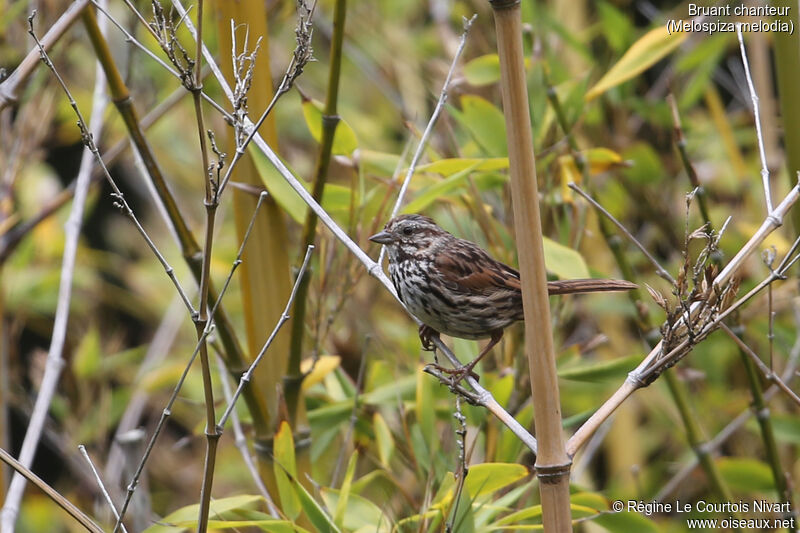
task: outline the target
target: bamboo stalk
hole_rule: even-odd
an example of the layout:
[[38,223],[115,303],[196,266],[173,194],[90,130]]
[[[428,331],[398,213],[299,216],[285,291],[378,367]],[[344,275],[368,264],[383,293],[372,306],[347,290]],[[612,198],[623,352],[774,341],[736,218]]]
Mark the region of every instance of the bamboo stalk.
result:
[[535,165],[528,99],[523,57],[520,2],[516,0],[491,0],[496,28],[501,71],[501,87],[507,136],[516,239],[518,248],[525,324],[525,345],[529,360],[531,388],[534,407],[538,452],[536,464],[543,514],[543,528],[549,532],[572,531],[569,498],[569,477],[571,461],[566,452],[563,438],[559,391],[551,326]]

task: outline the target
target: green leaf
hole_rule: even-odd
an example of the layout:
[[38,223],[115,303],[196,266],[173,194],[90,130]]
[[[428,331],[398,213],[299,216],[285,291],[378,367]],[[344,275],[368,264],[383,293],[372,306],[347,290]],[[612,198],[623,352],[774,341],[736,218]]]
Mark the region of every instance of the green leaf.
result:
[[671,36],[665,26],[659,26],[650,31],[633,44],[617,63],[585,94],[586,101],[590,101],[612,88],[635,77],[677,48],[688,36],[689,32],[674,32]]
[[775,486],[772,471],[766,463],[753,458],[742,458],[725,457],[717,459],[717,464],[724,480],[728,483],[732,490],[747,493],[773,491]]
[[415,408],[417,422],[428,450],[437,448],[437,435],[435,431],[435,421],[436,419],[434,405],[434,380],[429,379],[429,376],[420,369],[416,371],[417,377],[417,384]]
[[596,6],[600,23],[600,28],[611,48],[616,52],[621,52],[632,38],[634,27],[629,16],[614,6],[605,1],[596,2]]
[[358,451],[356,448],[351,455],[341,487],[338,500],[335,506],[328,506],[335,509],[333,520],[339,527],[343,527],[343,521],[345,510],[347,507],[350,494],[351,485],[358,457]]
[[[336,127],[332,147],[332,154],[350,156],[358,147],[358,142],[354,131],[345,120],[340,118]],[[319,143],[322,138],[322,113],[323,107],[322,103],[315,100],[304,100],[302,104],[303,115],[307,126],[313,138]]]
[[588,382],[604,382],[625,376],[631,370],[642,360],[641,356],[635,355],[633,356],[596,362],[594,361],[570,368],[559,369],[558,374],[559,378]]
[[287,517],[293,520],[299,516],[301,509],[301,502],[294,487],[296,483],[296,464],[294,444],[291,427],[287,422],[283,420],[275,436],[273,445],[274,457],[273,468],[281,504],[282,510]]
[[[499,60],[498,54],[488,54],[474,58],[464,65],[463,70],[464,76],[468,83],[474,86],[485,86],[499,81],[501,76]],[[526,57],[524,61],[526,71],[530,68],[530,58]]]
[[660,157],[650,145],[645,143],[634,143],[625,150],[623,155],[626,160],[632,161],[632,165],[622,171],[625,177],[636,184],[643,185],[648,185],[656,183],[660,181],[664,174],[663,165]]
[[72,369],[78,378],[86,379],[95,377],[99,371],[101,366],[101,355],[100,338],[98,329],[93,326],[89,330],[83,337],[78,346],[72,361]]
[[393,176],[400,162],[400,158],[397,154],[393,154],[363,149],[358,150],[358,162],[365,172],[375,174],[381,176]]
[[576,251],[546,237],[543,237],[543,246],[545,258],[546,269],[557,276],[561,279],[571,279],[586,278],[590,277],[588,268],[582,256]]
[[[364,497],[351,493],[345,503],[342,528],[348,531],[357,531],[366,527],[365,531],[378,532],[387,532],[391,530],[389,520],[377,505]],[[329,488],[322,488],[321,492],[324,503],[329,508],[338,508],[343,500],[341,491]]]
[[592,522],[601,526],[612,533],[659,533],[659,529],[653,521],[641,514],[624,511],[616,513],[604,513],[592,519]]
[[350,187],[337,184],[325,183],[321,205],[327,212],[333,216],[346,216],[350,213],[351,199],[354,192]]
[[496,158],[447,158],[423,165],[417,167],[416,172],[425,172],[438,173],[444,176],[450,176],[458,172],[466,170],[485,171],[507,169],[509,165],[509,161],[507,157],[500,157]]
[[[795,415],[790,415],[772,414],[771,420],[775,435],[778,441],[795,444],[800,444],[800,418]],[[758,431],[756,421],[752,420],[753,431]]]
[[465,184],[467,178],[477,165],[477,163],[447,178],[421,190],[417,195],[402,211],[404,213],[416,213],[422,211],[434,202],[440,199]]
[[303,510],[317,531],[325,533],[332,532],[339,532],[340,530],[327,513],[320,505],[308,492],[296,478],[293,479],[295,491],[298,497]]
[[488,155],[498,157],[508,155],[504,116],[501,110],[488,101],[476,95],[463,95],[460,100],[461,104],[461,112],[451,113],[470,133],[474,139]]
[[[256,168],[264,185],[271,196],[297,223],[303,224],[306,216],[307,206],[294,189],[288,184],[284,178],[260,150],[252,147],[249,152],[253,159]],[[301,181],[306,188],[309,186]]]
[[386,422],[379,412],[375,412],[373,416],[373,427],[375,434],[375,440],[379,458],[382,465],[388,468],[395,446],[394,440],[392,436],[391,431]]
[[[167,515],[160,521],[161,523],[146,529],[146,533],[162,533],[181,532],[188,528],[196,528],[199,511],[199,504],[195,504],[183,507]],[[252,508],[258,503],[264,503],[263,497],[259,495],[238,495],[232,497],[213,499],[210,504],[209,518],[217,518],[226,513]]]
[[523,465],[511,463],[484,463],[473,466],[470,466],[465,482],[465,487],[472,498],[477,498],[484,495],[490,494],[528,476],[529,472]]

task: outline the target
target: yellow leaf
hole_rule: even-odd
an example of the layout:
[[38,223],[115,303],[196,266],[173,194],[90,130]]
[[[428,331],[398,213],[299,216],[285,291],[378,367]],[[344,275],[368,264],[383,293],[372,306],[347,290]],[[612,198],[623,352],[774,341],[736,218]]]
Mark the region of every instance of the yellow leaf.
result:
[[[350,156],[358,147],[358,142],[355,133],[349,124],[343,119],[339,118],[334,135],[332,150],[333,155],[341,155]],[[313,100],[304,100],[302,104],[302,108],[307,127],[315,140],[320,143],[322,136],[322,124],[323,120],[322,111],[323,107],[320,102]]]
[[582,183],[582,177],[580,172],[574,159],[571,155],[565,155],[559,157],[558,161],[559,163],[561,183],[561,191],[563,202],[572,203],[573,199],[573,195],[572,191],[569,187],[570,183]]
[[323,355],[318,358],[315,365],[311,358],[304,359],[301,364],[301,371],[305,376],[302,385],[302,390],[305,391],[312,386],[322,381],[326,376],[332,372],[339,366],[341,359],[339,356],[331,355]]
[[585,100],[590,101],[610,89],[636,76],[670,53],[688,37],[688,32],[674,32],[670,34],[665,26],[660,26],[647,33],[631,46],[622,57],[585,95]]

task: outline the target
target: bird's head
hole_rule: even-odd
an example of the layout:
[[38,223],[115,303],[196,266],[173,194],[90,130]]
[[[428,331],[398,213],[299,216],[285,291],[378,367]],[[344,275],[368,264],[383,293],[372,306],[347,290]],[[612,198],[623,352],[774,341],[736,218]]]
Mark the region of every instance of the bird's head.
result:
[[416,214],[407,214],[395,217],[388,222],[382,231],[370,237],[369,240],[387,246],[392,261],[398,260],[405,256],[412,256],[422,251],[428,251],[454,237],[441,228],[429,217]]

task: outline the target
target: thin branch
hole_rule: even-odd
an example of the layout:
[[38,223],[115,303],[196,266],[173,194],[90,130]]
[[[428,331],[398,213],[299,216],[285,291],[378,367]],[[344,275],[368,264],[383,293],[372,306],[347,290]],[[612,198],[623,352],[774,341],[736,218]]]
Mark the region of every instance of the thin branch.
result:
[[[706,442],[704,446],[709,453],[716,451],[752,417],[757,414],[751,409],[747,409],[730,422],[713,438]],[[693,456],[684,467],[669,480],[653,499],[657,501],[665,501],[685,480],[694,470],[698,463],[697,457]],[[800,361],[800,336],[798,336],[790,352],[787,364],[781,376],[782,381],[788,382],[794,377]],[[778,385],[773,385],[764,392],[764,401],[768,403],[779,391]],[[800,311],[796,310],[796,323],[800,324]]]
[[[637,390],[648,384],[667,368],[673,365],[691,350],[692,344],[688,338],[667,353],[663,353],[663,340],[659,342],[628,377],[620,387],[573,435],[567,443],[567,451],[573,457],[575,453],[607,418],[632,394]],[[715,278],[712,283],[711,297],[715,298],[723,293],[733,277],[742,266],[745,260],[763,242],[766,237],[781,225],[784,217],[800,196],[800,185],[796,185],[776,208],[769,214],[756,232]],[[771,272],[770,276],[749,292],[706,324],[705,328],[696,336],[695,340],[700,340],[712,332],[731,313],[755,294],[777,279],[783,276],[784,271]],[[797,249],[794,245],[782,262],[780,268],[788,269],[800,256],[789,257]],[[691,316],[706,303],[705,299],[701,302],[693,302],[688,310]]]
[[[10,454],[0,447],[0,460],[7,464],[18,473],[40,489],[52,500],[69,514],[87,530],[93,533],[104,533],[103,529],[98,525],[89,517],[54,489],[33,473],[31,470],[20,463]],[[7,531],[13,531],[13,528]]]
[[[389,219],[395,218],[402,204],[412,177],[428,143],[428,139],[449,96],[448,91],[451,81],[466,43],[467,36],[478,14],[474,14],[470,19],[463,17],[463,31],[460,40],[444,82],[436,105],[409,164],[405,177],[390,215]],[[382,246],[377,263],[382,264],[386,251],[386,247]]]
[[742,59],[744,69],[753,107],[754,118],[759,149],[759,154],[761,162],[761,174],[765,197],[767,212],[768,216],[773,210],[771,195],[769,170],[768,169],[761,126],[761,122],[758,102],[759,101],[751,75],[748,59],[742,33],[742,23],[737,23],[736,28]]
[[349,449],[350,443],[355,426],[358,420],[358,410],[360,406],[360,397],[366,365],[369,341],[370,337],[368,335],[365,340],[359,365],[359,369],[356,381],[352,408],[346,433],[340,449],[331,479],[330,487],[334,487],[338,486],[341,469],[344,463],[345,455]]
[[241,377],[240,382],[219,422],[217,424],[217,432],[222,433],[227,420],[235,406],[237,400],[245,386],[249,383],[255,368],[260,362],[280,329],[286,321],[290,319],[289,311],[293,303],[300,281],[305,273],[311,254],[314,249],[314,245],[309,245],[295,282],[284,310],[280,317],[278,322],[247,371]]
[[675,280],[658,262],[649,252],[630,232],[626,227],[622,224],[609,212],[603,207],[587,193],[581,189],[578,185],[573,182],[568,185],[570,189],[576,192],[590,203],[594,207],[607,218],[633,243],[655,268],[656,274],[675,286]]
[[[78,445],[79,450],[89,465],[90,468],[101,491],[115,518],[118,519],[119,515],[117,510],[105,486],[99,473],[95,467],[84,445]],[[128,533],[123,524],[121,527],[123,533]]]
[[800,397],[773,371],[768,367],[748,345],[744,342],[726,325],[723,323],[719,326],[755,364],[759,371],[763,374],[764,378],[776,385],[780,389],[795,403],[800,407]]
[[202,334],[198,340],[192,353],[162,413],[131,480],[126,489],[126,496],[120,511],[120,516],[114,529],[114,533],[118,530],[125,515],[142,473],[151,453],[168,417],[171,416],[171,409],[181,389],[191,367],[200,349],[201,345],[213,330],[214,324],[214,317],[228,288],[235,271],[242,262],[242,256],[261,206],[267,195],[266,191],[262,192],[254,210],[237,255],[233,263],[225,282],[209,315],[210,317],[206,324]]
[[[259,491],[264,498],[269,512],[273,517],[278,518],[282,517],[281,512],[276,506],[267,488],[264,484],[253,460],[250,454],[246,437],[240,423],[238,416],[234,408],[231,414],[231,419],[234,435],[235,446],[239,450],[246,467]],[[223,394],[227,402],[232,402],[232,393],[230,383],[226,375],[227,371],[224,361],[219,355],[217,359],[219,374],[224,377],[221,380],[223,390]]]

